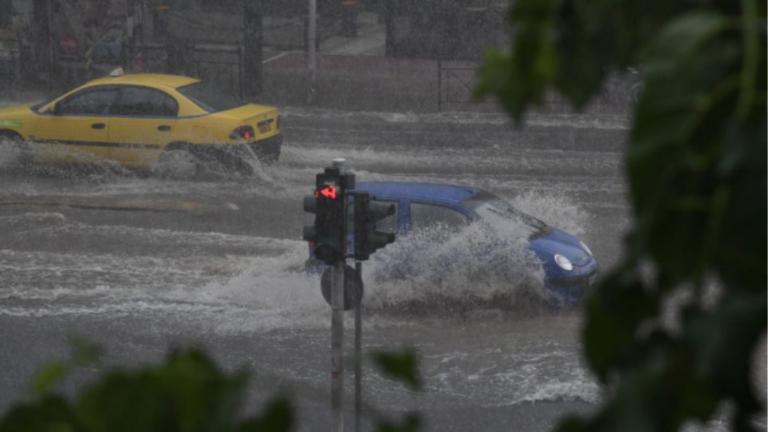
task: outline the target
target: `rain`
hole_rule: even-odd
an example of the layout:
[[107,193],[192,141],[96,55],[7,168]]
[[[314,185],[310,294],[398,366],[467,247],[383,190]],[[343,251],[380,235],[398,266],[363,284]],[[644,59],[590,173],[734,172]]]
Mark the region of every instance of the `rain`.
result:
[[[25,394],[36,372],[49,362],[68,357],[73,336],[101,345],[105,354],[96,368],[74,372],[58,388],[70,396],[111,367],[133,367],[161,361],[171,349],[199,346],[228,370],[246,367],[253,371],[245,412],[255,412],[276,392],[289,393],[297,409],[296,431],[330,430],[331,309],[321,294],[319,275],[305,270],[310,251],[301,230],[313,220],[302,208],[303,197],[312,193],[316,175],[340,157],[359,182],[435,183],[478,188],[584,243],[601,272],[620,260],[623,236],[631,221],[622,159],[639,82],[633,70],[611,78],[604,92],[578,113],[554,94],[517,126],[493,98],[474,98],[478,70],[487,49],[508,49],[508,0],[301,0],[248,2],[225,0],[0,0],[0,342],[0,410],[5,411]],[[368,361],[363,364],[363,430],[370,430],[378,412],[393,416],[416,410],[428,431],[550,431],[564,413],[589,412],[601,401],[601,388],[584,363],[579,340],[583,316],[579,306],[552,304],[542,260],[529,249],[530,227],[500,222],[504,230],[489,231],[476,224],[449,227],[413,217],[413,233],[397,232],[397,239],[363,264],[363,351],[414,349],[425,388],[415,392],[387,378]],[[347,430],[353,430],[352,313],[346,311],[344,412]],[[78,105],[74,90],[96,78],[106,87],[104,106]],[[150,114],[120,86],[152,86],[161,81],[164,92],[145,96]],[[155,74],[189,77],[162,81]],[[221,141],[241,143],[225,151]],[[725,430],[717,421],[707,430]],[[252,112],[236,107],[248,102]]]

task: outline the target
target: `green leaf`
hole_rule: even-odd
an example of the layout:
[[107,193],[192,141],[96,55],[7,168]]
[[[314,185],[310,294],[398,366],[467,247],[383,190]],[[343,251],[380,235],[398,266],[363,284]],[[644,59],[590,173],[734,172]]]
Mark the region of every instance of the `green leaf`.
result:
[[286,432],[292,430],[294,423],[294,412],[292,404],[288,398],[280,397],[269,401],[262,414],[256,419],[245,422],[240,429],[241,432]]
[[[117,432],[121,431],[162,432],[172,431],[185,432],[210,432],[289,431],[293,426],[293,409],[288,398],[275,398],[268,403],[260,417],[242,420],[241,409],[243,404],[248,375],[245,371],[230,373],[223,372],[200,350],[173,351],[163,364],[131,370],[113,370],[106,373],[78,395],[72,407],[62,398],[45,394],[55,382],[63,376],[70,366],[62,362],[50,364],[37,378],[35,388],[41,395],[32,403],[15,405],[0,420],[0,432]],[[83,341],[76,341],[74,359],[80,362],[91,361],[97,353],[95,346]]]
[[[588,301],[583,338],[587,362],[608,389],[605,403],[590,416],[568,418],[560,425],[560,431],[677,431],[688,419],[709,420],[721,403],[730,402],[735,412],[731,426],[734,430],[751,430],[750,417],[760,410],[751,389],[750,357],[765,330],[766,300],[766,71],[765,4],[750,0],[702,3],[624,0],[521,0],[514,3],[512,21],[514,40],[509,54],[490,53],[482,70],[478,94],[494,92],[514,119],[520,120],[530,106],[540,103],[545,93],[555,89],[579,109],[599,90],[610,71],[636,65],[643,79],[641,96],[635,108],[626,163],[633,217],[622,263],[604,278]],[[663,326],[662,307],[673,293],[688,296],[682,327],[673,331]],[[716,300],[706,298],[704,286],[714,280],[721,292]]]
[[21,404],[15,406],[0,419],[0,432],[77,432],[82,431],[72,413],[71,408],[63,398],[56,396],[47,396],[32,404],[26,405]]
[[102,356],[102,350],[100,346],[85,339],[80,337],[74,337],[70,339],[70,343],[74,352],[73,355],[73,362],[77,365],[82,366],[96,362]]
[[587,308],[588,313],[583,336],[586,357],[591,367],[600,379],[605,382],[613,371],[632,365],[641,358],[638,329],[657,314],[660,301],[644,287],[634,265],[629,265],[613,272],[602,279],[594,295],[588,299]]
[[685,63],[689,56],[701,51],[705,44],[728,27],[728,19],[723,15],[713,10],[695,10],[669,21],[641,53],[641,58],[645,70],[660,68],[665,66],[675,68],[677,64]]
[[376,432],[417,432],[421,427],[421,417],[415,413],[408,413],[401,421],[381,420],[379,421],[376,427]]
[[172,353],[165,364],[129,372],[117,371],[109,373],[82,395],[77,406],[77,414],[92,432],[122,430],[156,432],[172,430],[195,432],[224,432],[237,430],[239,414],[245,395],[246,373],[227,374],[220,371],[202,352],[194,350]]
[[403,382],[411,388],[415,390],[420,390],[422,385],[418,370],[418,362],[415,353],[411,350],[397,352],[377,352],[372,354],[373,361],[386,375],[393,379]]
[[[480,71],[480,79],[475,96],[483,96],[492,92],[497,94],[502,105],[510,111],[517,120],[521,119],[523,111],[531,103],[541,104],[544,99],[544,91],[547,85],[554,80],[557,72],[557,60],[554,28],[554,0],[522,0],[515,3],[512,9],[512,22],[517,23],[513,30],[515,41],[511,53],[507,55],[494,51],[488,52],[485,64]],[[527,20],[516,20],[520,16],[525,16]]]
[[33,394],[37,396],[45,395],[69,373],[70,369],[68,364],[61,362],[50,362],[44,369],[38,373],[34,379],[32,390]]

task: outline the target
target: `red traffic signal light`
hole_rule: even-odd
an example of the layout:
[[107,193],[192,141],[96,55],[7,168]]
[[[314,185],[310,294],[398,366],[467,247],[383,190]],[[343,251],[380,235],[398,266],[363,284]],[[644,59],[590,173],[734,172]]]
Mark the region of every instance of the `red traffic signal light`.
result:
[[314,225],[304,226],[302,238],[309,242],[312,254],[316,258],[330,265],[344,259],[346,254],[345,233],[346,222],[345,207],[345,190],[354,188],[354,175],[341,173],[339,169],[329,167],[322,173],[316,174],[316,185],[313,195],[304,197],[304,210],[315,215]]
[[315,194],[317,197],[321,196],[329,199],[336,200],[338,195],[338,187],[331,185],[324,185],[316,190]]

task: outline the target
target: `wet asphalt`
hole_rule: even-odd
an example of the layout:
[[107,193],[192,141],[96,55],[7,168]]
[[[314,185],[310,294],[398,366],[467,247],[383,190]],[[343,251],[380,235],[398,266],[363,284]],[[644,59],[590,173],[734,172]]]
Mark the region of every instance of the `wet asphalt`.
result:
[[[311,190],[315,174],[334,158],[345,157],[359,180],[434,181],[478,186],[504,197],[531,214],[576,234],[589,244],[604,270],[621,256],[621,238],[631,219],[621,165],[628,122],[619,116],[534,115],[525,128],[517,129],[499,114],[356,113],[284,107],[285,142],[280,163],[258,169],[253,177],[226,176],[172,181],[106,167],[83,171],[73,168],[2,169],[0,179],[0,409],[6,409],[24,394],[34,373],[47,362],[68,356],[70,337],[83,336],[102,345],[106,353],[98,365],[75,372],[61,384],[60,391],[72,395],[107,368],[136,366],[161,360],[173,347],[203,346],[225,368],[247,367],[255,372],[247,411],[256,412],[261,401],[278,391],[290,392],[298,406],[299,430],[329,430],[330,311],[320,295],[318,281],[302,272],[307,247],[300,239],[302,225],[308,221],[301,208],[301,198]],[[364,380],[366,427],[377,412],[395,416],[412,409],[423,413],[426,431],[546,431],[565,413],[589,411],[600,398],[600,390],[582,361],[578,339],[582,319],[580,309],[553,309],[531,301],[494,302],[494,298],[537,290],[524,284],[523,274],[477,280],[458,265],[449,280],[431,277],[429,267],[417,281],[382,282],[366,277],[364,350],[416,348],[426,388],[417,394],[387,380],[366,363]],[[347,352],[351,354],[352,316],[347,314]],[[365,264],[368,275],[385,265],[380,259]],[[346,378],[347,408],[351,407],[352,374]]]

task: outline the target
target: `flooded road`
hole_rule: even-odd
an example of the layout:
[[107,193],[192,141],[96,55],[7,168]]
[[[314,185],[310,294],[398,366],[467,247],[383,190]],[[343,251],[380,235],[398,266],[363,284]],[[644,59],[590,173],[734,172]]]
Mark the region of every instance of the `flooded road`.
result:
[[[106,354],[100,367],[79,372],[63,385],[68,392],[111,365],[132,366],[161,359],[172,347],[202,345],[226,367],[249,366],[255,373],[251,409],[279,388],[292,393],[299,406],[299,430],[324,430],[329,423],[330,311],[320,293],[318,280],[302,273],[308,247],[300,240],[302,226],[309,221],[301,210],[302,197],[312,189],[315,175],[334,158],[345,157],[359,180],[396,180],[442,182],[478,186],[505,198],[523,210],[584,239],[604,270],[619,259],[622,234],[629,222],[621,163],[627,124],[620,117],[532,116],[526,129],[515,130],[501,114],[411,114],[355,113],[289,108],[283,110],[286,141],[280,163],[259,169],[254,177],[180,181],[141,176],[109,169],[85,174],[56,169],[39,169],[32,173],[2,171],[0,175],[0,293],[0,409],[24,394],[32,373],[47,361],[67,356],[69,336],[80,335],[103,345]],[[578,340],[581,319],[579,310],[554,310],[529,304],[476,303],[476,279],[459,277],[438,286],[428,286],[430,279],[382,283],[371,277],[398,250],[394,244],[365,266],[366,281],[364,350],[415,347],[420,355],[426,390],[414,395],[367,367],[363,385],[367,404],[390,413],[421,409],[427,430],[548,430],[559,415],[572,410],[588,410],[600,397],[597,385],[581,362]],[[526,289],[523,274],[482,283],[485,296]],[[352,313],[347,318],[347,339],[351,353]],[[435,291],[446,294],[442,301],[432,301]],[[346,380],[351,408],[351,373]]]

